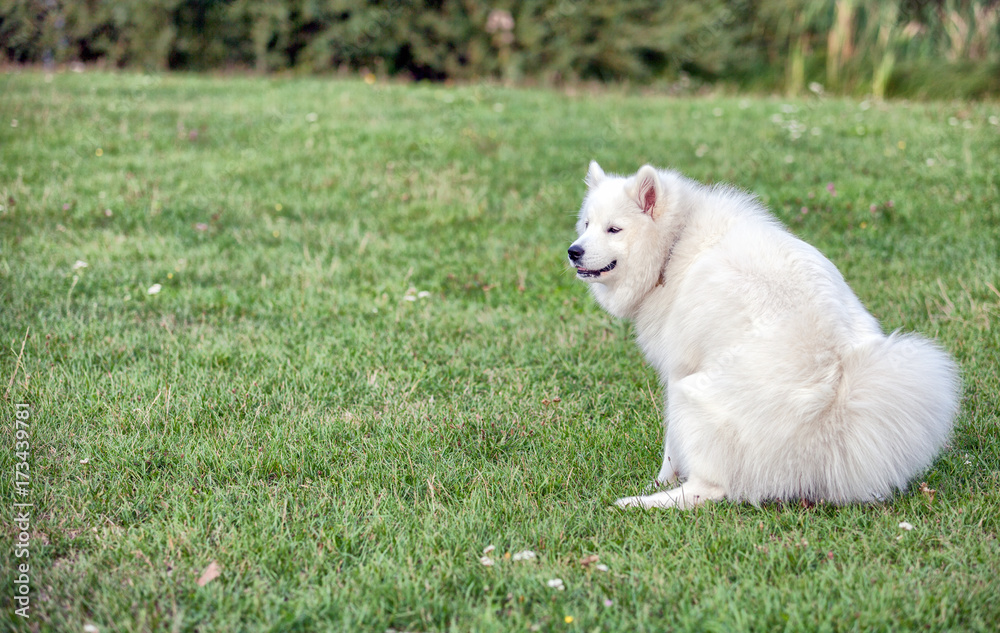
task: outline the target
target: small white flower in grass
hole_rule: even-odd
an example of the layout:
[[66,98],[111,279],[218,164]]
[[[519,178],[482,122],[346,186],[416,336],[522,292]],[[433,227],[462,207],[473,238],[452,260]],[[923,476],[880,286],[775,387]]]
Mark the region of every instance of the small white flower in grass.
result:
[[817,82],[812,82],[808,85],[808,89],[815,94],[819,95],[823,94],[824,90],[823,85]]
[[429,291],[421,291],[417,293],[417,298],[422,299],[429,298],[431,294]]
[[899,523],[898,527],[907,531],[910,531],[914,529],[914,527],[911,523],[904,521]]
[[79,461],[80,464],[88,464],[90,460],[88,459],[90,458],[85,458]]
[[989,117],[988,116],[988,121],[991,125],[996,126],[1000,125],[1000,117],[994,115]]
[[547,586],[554,589],[561,591],[565,589],[565,586],[561,578],[555,578],[547,581]]
[[926,166],[929,167],[933,167],[935,164],[935,159],[931,158],[927,158],[925,162]]
[[532,560],[536,558],[536,552],[529,550],[525,550],[523,551],[517,552],[512,555],[512,560],[517,561]]
[[597,564],[596,566],[595,564],[595,569],[603,572],[607,572],[609,571],[609,567],[605,564]]
[[85,624],[83,627],[83,633],[99,633],[99,628],[92,624]]
[[723,114],[723,110],[720,108],[714,108],[712,114],[716,117],[721,117]]
[[311,123],[317,121],[318,117],[317,113],[313,112],[311,112],[306,115],[306,120]]
[[149,295],[154,295],[159,293],[163,289],[160,283],[156,283],[148,288],[147,293]]
[[487,566],[493,566],[495,563],[493,559],[488,555],[495,550],[495,545],[488,545],[483,551],[483,556],[480,557],[479,561],[482,565]]
[[706,144],[701,144],[695,151],[695,156],[699,158],[703,157],[709,152],[709,148]]
[[72,266],[72,270],[77,270],[88,267],[87,263],[81,260],[77,260]]

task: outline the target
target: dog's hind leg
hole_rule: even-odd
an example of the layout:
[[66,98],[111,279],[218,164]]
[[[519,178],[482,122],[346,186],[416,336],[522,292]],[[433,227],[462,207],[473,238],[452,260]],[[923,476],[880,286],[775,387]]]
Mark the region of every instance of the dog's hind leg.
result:
[[691,509],[707,501],[719,500],[725,497],[725,490],[720,486],[693,478],[675,488],[645,496],[627,497],[619,499],[614,503],[620,508],[639,507],[646,509],[656,507],[686,509]]

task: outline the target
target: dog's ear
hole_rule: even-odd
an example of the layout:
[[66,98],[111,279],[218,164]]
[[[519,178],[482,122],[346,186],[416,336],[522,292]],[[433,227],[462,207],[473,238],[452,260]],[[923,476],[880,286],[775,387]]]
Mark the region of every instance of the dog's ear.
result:
[[658,215],[656,208],[658,204],[662,201],[662,189],[658,173],[653,167],[647,164],[641,167],[636,175],[633,187],[633,197],[637,204],[643,212],[655,219]]
[[605,173],[596,161],[592,160],[589,165],[588,171],[584,182],[587,184],[588,188],[593,189],[603,181],[605,177]]

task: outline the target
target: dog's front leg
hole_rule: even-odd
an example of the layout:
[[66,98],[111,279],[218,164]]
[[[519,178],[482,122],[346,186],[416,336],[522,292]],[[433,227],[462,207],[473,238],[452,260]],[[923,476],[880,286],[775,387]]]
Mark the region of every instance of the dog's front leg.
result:
[[656,478],[655,487],[661,487],[676,484],[678,480],[678,474],[673,465],[668,444],[665,433],[664,446],[664,451],[662,465]]

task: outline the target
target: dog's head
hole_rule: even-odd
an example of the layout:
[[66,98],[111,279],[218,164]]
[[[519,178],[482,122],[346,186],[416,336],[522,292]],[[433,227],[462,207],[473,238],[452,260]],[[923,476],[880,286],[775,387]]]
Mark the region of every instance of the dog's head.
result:
[[618,316],[628,316],[640,294],[644,295],[658,281],[664,258],[657,221],[665,210],[664,190],[658,171],[646,164],[633,177],[622,177],[606,174],[596,162],[591,161],[585,181],[589,189],[579,213],[577,228],[578,238],[568,249],[569,262],[576,270],[577,278],[589,283],[596,299],[606,310]]

